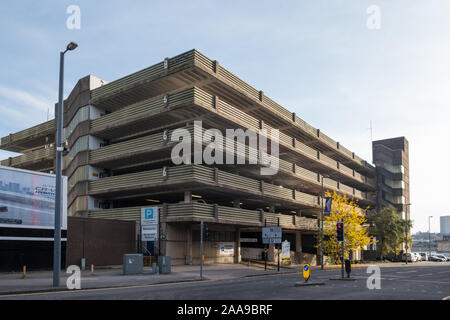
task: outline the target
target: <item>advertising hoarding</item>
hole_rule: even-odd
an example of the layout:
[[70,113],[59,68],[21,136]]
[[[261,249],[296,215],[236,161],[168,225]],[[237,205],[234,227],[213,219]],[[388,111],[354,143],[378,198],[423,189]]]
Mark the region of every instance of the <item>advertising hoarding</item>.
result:
[[[0,166],[0,228],[21,228],[50,229],[54,229],[55,199],[56,175],[1,166]],[[67,230],[67,177],[62,177],[61,228]]]

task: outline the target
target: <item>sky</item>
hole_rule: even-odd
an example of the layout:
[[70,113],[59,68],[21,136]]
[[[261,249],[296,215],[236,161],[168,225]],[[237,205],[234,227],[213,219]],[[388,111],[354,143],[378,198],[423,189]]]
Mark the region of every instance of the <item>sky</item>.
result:
[[[220,64],[245,81],[302,118],[366,160],[372,162],[371,141],[405,135],[410,145],[411,216],[414,222],[413,232],[428,230],[428,216],[432,216],[431,232],[439,232],[439,215],[450,215],[450,208],[446,208],[442,199],[449,187],[450,175],[448,140],[449,136],[450,100],[450,1],[444,0],[375,0],[255,1],[251,0],[207,1],[24,1],[0,2],[0,137],[53,118],[58,89],[59,52],[72,40],[80,45],[75,51],[65,54],[65,98],[79,79],[91,73],[109,82],[194,48]],[[80,7],[80,28],[68,28],[66,20],[73,21],[67,10],[72,4]],[[0,160],[15,154],[0,149]],[[379,14],[374,15],[373,5]]]

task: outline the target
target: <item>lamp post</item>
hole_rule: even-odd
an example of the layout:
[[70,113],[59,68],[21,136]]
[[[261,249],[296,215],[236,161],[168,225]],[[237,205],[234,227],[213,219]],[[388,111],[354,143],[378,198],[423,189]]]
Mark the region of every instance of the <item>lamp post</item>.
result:
[[429,222],[429,258],[431,261],[431,235],[430,222],[430,218],[434,217],[433,216],[429,216],[428,218]]
[[324,197],[324,178],[328,178],[330,176],[326,175],[321,175],[321,270],[325,269],[324,268],[324,205],[323,201]]
[[407,265],[408,263],[407,257],[408,243],[408,207],[412,204],[410,203],[406,204],[405,203],[406,208],[405,217],[405,261]]
[[71,51],[77,48],[77,44],[71,41],[67,46],[65,51],[60,52],[60,62],[59,85],[58,110],[57,113],[56,144],[56,181],[55,204],[54,234],[53,272],[53,286],[58,288],[60,280],[61,256],[61,197],[62,193],[61,189],[62,169],[61,171],[62,154],[64,150],[62,143],[63,117],[63,90],[64,68],[64,55],[67,51]]

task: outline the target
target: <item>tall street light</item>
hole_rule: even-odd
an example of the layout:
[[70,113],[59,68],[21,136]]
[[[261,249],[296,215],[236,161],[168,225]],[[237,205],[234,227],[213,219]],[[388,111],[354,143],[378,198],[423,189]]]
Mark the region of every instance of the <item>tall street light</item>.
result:
[[56,148],[56,183],[55,206],[54,233],[54,242],[53,265],[53,286],[58,288],[60,280],[61,256],[61,198],[62,192],[61,187],[62,173],[61,169],[62,155],[64,148],[62,144],[63,116],[63,90],[64,68],[64,55],[67,51],[71,51],[77,48],[77,44],[71,41],[67,46],[65,51],[60,52],[60,62],[59,85],[58,110],[57,113]]
[[430,216],[428,217],[429,223],[429,258],[431,261],[431,236],[430,223],[430,219],[434,216]]
[[327,175],[321,175],[321,208],[322,206],[321,215],[321,270],[325,269],[324,268],[324,202],[323,204],[324,196],[324,178],[329,178],[329,176]]
[[408,246],[408,209],[410,205],[411,207],[411,203],[407,203],[409,204],[405,204],[406,208],[405,217],[405,258],[406,264],[408,264],[407,251],[409,247]]

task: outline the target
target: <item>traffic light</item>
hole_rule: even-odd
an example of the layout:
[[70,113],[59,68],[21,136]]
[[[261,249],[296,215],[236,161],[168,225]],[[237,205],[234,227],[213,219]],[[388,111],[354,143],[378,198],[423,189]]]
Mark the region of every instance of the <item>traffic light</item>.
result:
[[337,225],[337,241],[344,241],[344,226],[343,222],[338,222]]

